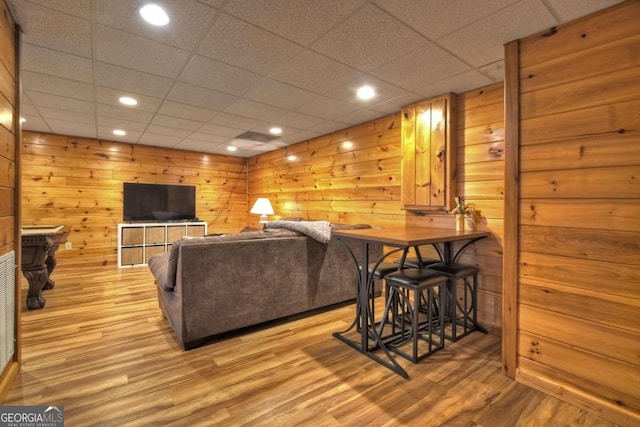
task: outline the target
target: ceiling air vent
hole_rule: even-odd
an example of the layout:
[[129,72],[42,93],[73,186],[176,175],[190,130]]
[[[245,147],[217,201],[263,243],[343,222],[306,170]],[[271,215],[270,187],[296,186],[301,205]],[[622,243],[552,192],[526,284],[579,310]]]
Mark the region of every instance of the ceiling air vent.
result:
[[235,137],[238,139],[242,139],[249,140],[257,142],[266,143],[279,138],[279,136],[250,131],[247,131]]

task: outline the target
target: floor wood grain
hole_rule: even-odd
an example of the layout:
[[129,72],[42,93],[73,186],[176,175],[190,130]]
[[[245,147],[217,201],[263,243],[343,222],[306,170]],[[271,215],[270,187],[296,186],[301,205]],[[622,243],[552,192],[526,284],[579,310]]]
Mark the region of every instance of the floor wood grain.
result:
[[77,426],[306,426],[614,426],[607,421],[515,382],[500,374],[500,338],[475,332],[415,365],[400,359],[411,378],[405,380],[338,341],[331,334],[347,327],[353,316],[353,305],[229,337],[187,352],[180,349],[167,322],[160,314],[153,279],[147,268],[122,269],[92,268],[70,270],[58,269],[54,273],[56,288],[43,292],[47,301],[44,310],[22,312],[23,368],[5,400],[4,405],[64,405],[66,426]]

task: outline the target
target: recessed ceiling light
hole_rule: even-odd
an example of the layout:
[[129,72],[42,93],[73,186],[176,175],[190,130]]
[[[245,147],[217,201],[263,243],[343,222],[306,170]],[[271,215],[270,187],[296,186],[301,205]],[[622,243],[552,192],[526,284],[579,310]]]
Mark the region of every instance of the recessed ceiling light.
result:
[[342,143],[342,147],[345,149],[349,149],[353,148],[353,143],[350,141],[346,141]]
[[125,105],[132,106],[137,105],[137,100],[131,97],[124,96],[119,98],[119,102]]
[[127,133],[123,130],[118,129],[114,130],[113,129],[113,134],[119,136],[125,136],[126,134]]
[[298,158],[294,155],[289,155],[288,157],[287,155],[287,160],[292,161],[294,161]]
[[370,86],[361,86],[357,91],[357,97],[362,100],[368,100],[373,98],[376,94],[374,88]]
[[269,130],[271,134],[278,135],[282,133],[282,129],[278,127],[273,127]]
[[233,152],[237,151],[237,147],[233,146],[229,145],[231,146],[227,146],[227,150],[231,152]]
[[168,24],[169,18],[165,11],[159,6],[154,4],[149,4],[144,6],[140,10],[140,15],[148,22],[153,25],[162,26]]

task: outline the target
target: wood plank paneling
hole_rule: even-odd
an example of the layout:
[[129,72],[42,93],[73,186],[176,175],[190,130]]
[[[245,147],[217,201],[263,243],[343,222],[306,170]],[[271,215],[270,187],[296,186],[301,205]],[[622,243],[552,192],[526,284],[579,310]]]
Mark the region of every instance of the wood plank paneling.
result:
[[72,244],[72,249],[60,248],[56,255],[60,265],[87,266],[116,264],[117,224],[123,221],[122,210],[122,190],[124,182],[187,184],[196,186],[196,214],[203,221],[207,221],[210,233],[237,232],[246,225],[247,202],[246,195],[246,160],[238,158],[154,147],[30,132],[25,132],[23,140],[23,224],[35,225],[64,223],[72,226],[68,239]]
[[[343,223],[364,223],[384,227],[410,225],[453,228],[455,217],[441,213],[407,212],[402,208],[401,197],[401,121],[398,113],[380,119],[264,154],[249,159],[249,177],[248,182],[249,204],[259,197],[269,197],[276,212],[275,217],[299,217]],[[457,192],[476,204],[482,215],[480,227],[494,233],[493,237],[469,249],[465,259],[484,268],[480,281],[480,322],[493,333],[500,334],[501,322],[500,310],[501,286],[503,195],[504,164],[503,159],[503,86],[501,83],[457,95],[456,129],[451,130],[458,136],[456,164],[459,182]],[[341,144],[346,141],[352,142],[352,148],[346,149]],[[296,160],[290,162],[285,158],[290,154],[296,154]],[[249,221],[257,225],[257,217],[251,214]],[[404,129],[407,135],[415,133],[415,129]]]
[[[20,182],[19,178],[20,168],[19,144],[20,132],[18,117],[19,117],[20,57],[20,30],[16,25],[5,0],[0,2],[0,256],[15,250],[15,264],[19,266],[21,262],[20,225]],[[13,355],[2,362],[6,364],[0,367],[0,403],[2,402],[21,366],[21,346],[22,342],[20,325],[21,313],[19,301],[20,297],[20,285],[21,268],[16,268],[9,274],[13,274],[15,287],[10,289],[15,299],[15,305],[6,299],[0,307],[0,316],[3,320],[2,338],[3,354],[9,356],[10,348]],[[14,329],[12,333],[12,342],[6,333],[7,319],[13,319]],[[5,279],[2,286],[8,286]]]
[[566,398],[623,425],[640,424],[640,362],[638,344],[640,340],[640,275],[637,264],[640,257],[640,189],[637,182],[640,169],[640,83],[638,48],[640,41],[640,1],[631,0],[604,11],[562,26],[545,35],[532,37],[520,42],[521,115],[519,197],[518,300],[518,355],[519,379],[529,385]]

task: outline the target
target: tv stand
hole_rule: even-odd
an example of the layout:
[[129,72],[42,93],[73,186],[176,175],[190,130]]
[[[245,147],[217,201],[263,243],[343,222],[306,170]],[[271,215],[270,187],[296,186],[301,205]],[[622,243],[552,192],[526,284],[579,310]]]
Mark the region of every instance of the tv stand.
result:
[[204,237],[207,233],[207,223],[190,221],[167,222],[123,223],[118,225],[118,236],[117,257],[118,267],[129,267],[145,265],[154,254],[170,251],[173,243],[183,237]]

